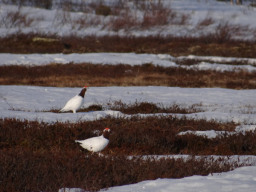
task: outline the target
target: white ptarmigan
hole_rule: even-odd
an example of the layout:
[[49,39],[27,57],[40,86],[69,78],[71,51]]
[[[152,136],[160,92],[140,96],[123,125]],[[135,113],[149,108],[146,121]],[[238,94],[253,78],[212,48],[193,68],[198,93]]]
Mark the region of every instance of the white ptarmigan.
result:
[[100,136],[90,138],[83,140],[75,140],[75,142],[79,143],[81,147],[82,147],[87,150],[93,152],[99,152],[103,150],[108,144],[109,143],[110,129],[108,128],[106,128],[103,130],[103,134]]
[[77,95],[71,98],[60,111],[60,112],[73,111],[73,113],[77,113],[76,112],[82,105],[84,101],[84,96],[87,89],[87,86],[84,86],[80,93]]

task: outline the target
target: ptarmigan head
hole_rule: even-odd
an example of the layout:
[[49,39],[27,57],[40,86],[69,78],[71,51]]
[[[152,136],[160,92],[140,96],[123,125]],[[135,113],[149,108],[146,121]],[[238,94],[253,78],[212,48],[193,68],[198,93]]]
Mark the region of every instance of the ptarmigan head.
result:
[[111,131],[109,128],[105,128],[103,131],[103,137],[107,139],[109,139],[109,138]]
[[86,92],[88,87],[85,85],[79,94],[79,97],[80,95],[83,99],[84,98],[85,92]]

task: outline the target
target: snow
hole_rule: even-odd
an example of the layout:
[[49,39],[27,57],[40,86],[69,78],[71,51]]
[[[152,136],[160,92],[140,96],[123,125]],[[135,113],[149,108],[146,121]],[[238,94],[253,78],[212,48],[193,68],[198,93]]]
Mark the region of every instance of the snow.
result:
[[[45,65],[53,63],[66,64],[70,63],[74,63],[78,64],[80,63],[103,64],[113,65],[122,64],[127,64],[133,66],[135,65],[152,64],[156,66],[171,67],[181,67],[186,69],[209,70],[213,70],[222,72],[227,71],[241,71],[256,72],[256,59],[252,58],[219,57],[213,56],[214,57],[206,56],[192,56],[194,55],[176,57],[166,54],[147,54],[125,53],[102,53],[66,54],[18,54],[0,53],[0,66],[7,65],[23,65],[34,66]],[[183,59],[193,59],[199,62],[198,63],[190,66],[185,65],[177,64],[177,61]],[[231,62],[241,62],[241,65],[223,64],[224,63],[229,63]],[[248,63],[245,65],[242,63]]]
[[[150,160],[152,159],[156,160],[165,159],[183,159],[184,161],[191,160],[191,158],[193,158],[197,160],[202,160],[215,161],[219,161],[223,166],[222,162],[231,164],[235,163],[239,166],[247,166],[251,165],[255,166],[256,164],[256,156],[252,155],[237,155],[225,156],[213,155],[201,156],[181,155],[177,154],[179,155],[150,155],[138,156],[146,160]],[[134,158],[134,156],[129,156],[130,159]]]
[[[179,118],[185,117],[195,119],[215,120],[221,122],[233,122],[238,124],[235,130],[228,134],[243,133],[256,130],[256,90],[237,90],[218,88],[187,88],[154,86],[142,87],[90,87],[86,93],[84,107],[96,104],[103,105],[105,110],[75,113],[60,113],[44,112],[53,109],[61,109],[68,99],[79,93],[82,87],[72,88],[39,87],[29,86],[12,86],[0,85],[0,118],[10,118],[34,120],[52,123],[57,122],[68,122],[91,121],[110,116],[128,118],[132,116],[108,109],[108,104],[119,100],[127,104],[146,101],[162,106],[169,106],[174,104],[184,107],[196,106],[201,112],[186,114],[135,114],[142,117],[151,116],[175,116]],[[114,31],[104,25],[111,21],[111,17],[96,16],[92,13],[70,12],[60,12],[54,7],[50,10],[28,7],[21,7],[20,12],[34,19],[30,26],[12,26],[6,17],[7,13],[18,10],[18,6],[7,5],[0,0],[0,36],[4,37],[14,34],[23,33],[55,34],[59,36],[76,35],[81,37],[91,35],[101,36],[106,35],[135,36],[161,35],[186,36],[198,36],[215,32],[219,24],[237,25],[246,29],[235,34],[231,34],[233,39],[255,39],[256,23],[256,9],[247,5],[233,6],[228,3],[211,0],[161,0],[166,7],[170,6],[179,15],[184,14],[188,16],[188,23],[182,24],[172,24],[148,29],[132,28],[125,30]],[[165,54],[106,53],[68,54],[18,54],[0,53],[0,66],[7,65],[15,65],[36,66],[54,63],[66,64],[71,63],[84,63],[116,65],[121,64],[136,65],[151,64],[166,67],[180,67],[190,69],[224,71],[243,71],[256,72],[256,58],[248,58],[197,56],[193,55],[177,57]],[[180,192],[201,191],[199,192],[232,191],[240,192],[249,191],[255,191],[256,183],[256,156],[235,156],[195,156],[195,158],[205,158],[212,159],[224,158],[228,161],[237,163],[241,166],[253,165],[249,167],[242,167],[226,173],[214,173],[207,176],[193,176],[180,179],[160,179],[140,182],[136,184],[115,187],[101,190],[111,192],[140,192],[145,191],[149,192],[154,191],[167,192],[171,191]],[[211,139],[225,132],[209,130],[203,131],[192,131],[180,132],[179,135],[190,134],[202,135]],[[78,28],[75,20],[84,16],[91,20],[99,18],[100,24]],[[190,155],[167,155],[163,156],[146,156],[143,158],[178,158],[189,159]],[[178,64],[177,60],[191,59],[198,60],[198,63],[188,66]],[[215,22],[207,26],[197,26],[204,18],[211,18]],[[66,191],[74,192],[83,190],[76,188],[70,189],[60,189],[59,192]],[[56,18],[62,18],[63,14],[67,14],[69,21],[61,21]],[[139,10],[133,10],[140,20],[143,13]],[[115,0],[105,0],[104,2],[111,6]],[[239,65],[230,65],[234,61]],[[130,7],[134,7],[129,1]]]
[[[36,120],[48,122],[64,122],[90,121],[95,120],[109,116],[130,118],[131,115],[124,114],[118,111],[113,111],[108,109],[109,103],[113,103],[116,101],[122,101],[123,103],[130,104],[137,102],[149,102],[168,107],[175,104],[187,109],[192,106],[196,106],[201,112],[186,114],[136,114],[143,117],[152,115],[167,116],[172,115],[178,117],[185,117],[193,119],[198,119],[215,120],[221,122],[233,122],[241,124],[236,130],[242,132],[246,130],[254,130],[256,123],[256,96],[256,90],[236,90],[220,88],[185,88],[157,86],[133,87],[89,87],[86,93],[83,107],[88,107],[91,105],[102,105],[105,109],[102,111],[80,112],[75,114],[69,113],[60,113],[44,112],[53,109],[60,110],[65,104],[68,99],[79,93],[82,88],[65,88],[45,87],[23,86],[0,86],[0,108],[1,112],[0,117],[5,118],[10,117],[20,119]],[[196,134],[203,134],[212,137],[219,132],[214,132],[207,130],[209,132],[199,132]]]
[[256,186],[256,167],[242,167],[226,173],[214,173],[207,176],[197,176],[197,175],[180,179],[160,179],[149,181],[145,181],[135,184],[117,187],[113,187],[106,190],[101,191],[114,192],[143,192],[141,191],[152,192],[158,191],[161,192],[167,192],[171,191],[180,192],[193,192],[197,191],[204,192],[214,192],[218,191],[223,192],[227,192],[234,191],[239,192],[250,191],[254,191]]
[[[21,33],[55,34],[59,36],[65,36],[72,35],[83,36],[94,35],[98,36],[109,35],[132,36],[141,36],[158,35],[165,36],[169,35],[178,36],[195,36],[195,37],[206,34],[211,34],[218,29],[219,24],[228,24],[231,26],[241,28],[238,32],[232,33],[232,38],[237,39],[246,39],[250,40],[255,38],[254,32],[256,28],[255,17],[256,19],[256,13],[255,9],[247,4],[239,6],[233,6],[228,2],[222,2],[214,0],[162,0],[163,7],[167,7],[176,12],[177,17],[166,25],[160,26],[153,26],[149,29],[144,29],[139,26],[131,27],[128,29],[121,29],[117,31],[113,30],[107,23],[111,23],[118,16],[107,16],[107,17],[95,15],[95,9],[85,13],[81,12],[71,12],[58,10],[57,6],[53,6],[52,10],[41,9],[30,7],[21,7],[20,11],[17,6],[2,4],[0,8],[0,18],[3,18],[3,22],[0,22],[0,36],[7,36],[12,34]],[[8,13],[18,11],[30,19],[33,19],[31,24],[16,24],[9,21],[7,17]],[[127,7],[131,10],[131,15],[136,16],[136,21],[141,21],[145,10],[137,9],[133,2],[128,2]],[[211,18],[214,22],[213,24],[202,26],[198,26],[199,23],[206,18]],[[105,0],[100,2],[102,2],[111,7],[118,1],[116,0]],[[183,15],[188,18],[186,23],[178,22]],[[89,24],[81,25],[79,19],[84,22]],[[96,24],[90,24],[95,20],[100,22]],[[94,1],[86,1],[87,5],[88,4]],[[154,0],[153,1],[158,2],[158,0]]]
[[[107,103],[121,100],[123,102],[128,104],[130,103],[146,101],[166,106],[177,104],[183,107],[188,107],[192,105],[196,105],[205,112],[184,115],[182,114],[173,114],[171,115],[183,116],[190,118],[206,118],[226,122],[235,120],[242,124],[236,127],[236,132],[243,132],[256,129],[256,114],[254,110],[256,107],[256,90],[237,90],[217,88],[193,88],[163,87],[149,86],[147,87],[89,87],[86,93],[84,107],[96,104],[100,104],[107,107]],[[80,92],[81,88],[65,88],[45,87],[23,86],[0,86],[0,117],[5,118],[9,117],[13,118],[44,121],[48,122],[65,121],[74,122],[88,120],[93,120],[103,118],[109,115],[115,117],[123,116],[129,118],[129,116],[116,111],[109,110],[75,113],[62,113],[60,114],[48,112],[42,112],[43,110],[60,109],[69,98]],[[105,190],[110,192],[141,191],[160,191],[164,192],[171,191],[181,192],[188,191],[203,191],[207,192],[216,191],[253,191],[256,186],[256,160],[255,156],[197,156],[194,158],[204,158],[213,159],[224,158],[231,162],[238,162],[241,166],[252,165],[249,167],[242,167],[226,173],[216,173],[206,176],[193,176],[180,179],[160,179],[149,181],[144,181],[136,184],[113,187]],[[212,130],[196,132],[194,134],[204,135],[210,138],[214,137],[220,133]],[[191,157],[187,155],[167,155],[165,156],[156,156],[158,158],[181,158],[186,159]],[[65,191],[75,192],[82,190],[75,188],[70,189],[65,189]],[[171,114],[148,114],[151,115],[169,115]],[[152,158],[153,156],[146,156],[143,158]],[[64,191],[64,188],[58,191]]]
[[186,57],[182,56],[178,57],[178,59],[191,59],[200,60],[216,62],[247,62],[249,64],[256,65],[256,59],[252,58],[243,58],[227,57],[210,56],[200,56],[191,55],[187,56],[184,56]]
[[175,66],[176,64],[170,60],[173,58],[169,55],[159,54],[146,54],[124,53],[97,53],[75,54],[25,54],[27,55],[21,54],[8,54],[2,53],[0,56],[1,60],[0,65],[44,65],[52,63],[56,63],[65,64],[73,62],[76,63],[82,63],[87,62],[85,63],[100,64],[108,64],[115,65],[119,64],[140,65],[150,63],[157,65],[166,66]]
[[227,133],[226,131],[218,131],[210,130],[208,131],[189,131],[181,132],[177,135],[193,134],[201,136],[206,136],[208,138],[214,138],[218,136],[219,135],[221,135]]
[[[112,187],[108,189],[104,189],[100,191],[113,192],[153,192],[157,191],[162,192],[168,192],[172,191],[179,192],[193,192],[197,191],[204,192],[217,192],[215,191],[224,192],[229,192],[233,191],[237,192],[254,191],[256,186],[256,166],[252,166],[248,167],[241,167],[229,172],[223,173],[214,173],[207,176],[201,176],[195,175],[190,177],[186,177],[181,179],[160,179],[144,181],[140,182],[136,184],[132,184],[123,186]],[[63,188],[58,191],[61,192],[79,192],[83,190],[75,188],[71,189]]]

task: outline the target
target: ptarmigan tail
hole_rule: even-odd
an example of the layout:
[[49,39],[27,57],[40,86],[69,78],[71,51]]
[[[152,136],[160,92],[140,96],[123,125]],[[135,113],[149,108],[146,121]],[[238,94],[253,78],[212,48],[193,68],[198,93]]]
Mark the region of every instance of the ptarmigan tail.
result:
[[68,111],[64,108],[63,107],[60,111],[59,109],[59,112],[63,112]]
[[79,140],[75,140],[75,142],[81,144],[81,141]]

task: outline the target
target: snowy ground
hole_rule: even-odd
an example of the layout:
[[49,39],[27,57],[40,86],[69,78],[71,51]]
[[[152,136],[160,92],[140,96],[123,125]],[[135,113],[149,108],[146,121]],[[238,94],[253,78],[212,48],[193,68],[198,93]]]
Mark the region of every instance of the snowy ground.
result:
[[[168,106],[174,103],[186,107],[196,104],[206,112],[185,115],[190,118],[200,118],[213,119],[224,122],[231,121],[241,124],[237,127],[237,131],[255,130],[256,126],[256,90],[238,90],[215,88],[189,88],[167,87],[90,87],[86,94],[84,107],[94,104],[101,104],[107,106],[108,102],[120,100],[125,103],[130,103],[146,101]],[[1,118],[9,117],[21,119],[40,120],[48,122],[63,121],[69,121],[73,122],[85,120],[93,120],[104,117],[108,115],[116,117],[119,116],[128,116],[116,111],[84,112],[75,114],[71,113],[58,114],[47,112],[42,112],[43,110],[60,109],[68,99],[79,92],[81,88],[64,88],[44,87],[22,86],[0,86],[0,104]],[[238,162],[242,165],[254,165],[252,166],[239,168],[227,173],[216,173],[206,176],[195,176],[178,179],[160,179],[149,181],[144,181],[136,184],[110,188],[106,191],[113,192],[124,192],[129,191],[138,192],[145,191],[149,192],[158,191],[166,192],[173,191],[177,192],[198,191],[212,192],[219,191],[234,191],[238,192],[251,191],[255,190],[256,184],[256,156],[228,156],[227,159],[232,162]],[[189,156],[175,155],[159,156],[157,158],[189,158]],[[210,138],[219,133],[212,131],[209,133],[203,133]],[[79,189],[64,189],[71,192],[82,191]],[[220,156],[208,156],[207,158],[217,158]],[[180,113],[175,115],[182,116]],[[65,191],[62,188],[60,192]],[[150,158],[149,156],[144,158]],[[198,156],[197,158],[203,158]]]
[[[22,86],[0,86],[0,105],[1,113],[0,117],[4,118],[9,117],[23,119],[36,120],[50,122],[54,122],[58,121],[63,122],[68,121],[73,122],[103,118],[107,116],[120,117],[130,117],[130,115],[125,115],[118,111],[112,111],[107,109],[108,103],[112,103],[115,101],[121,101],[128,104],[138,102],[142,102],[146,101],[166,106],[170,106],[176,104],[185,108],[194,105],[203,111],[198,113],[186,114],[137,114],[142,116],[157,115],[174,115],[178,117],[185,116],[189,118],[198,119],[216,120],[222,122],[234,122],[240,124],[237,128],[237,131],[252,130],[256,129],[256,90],[237,90],[217,88],[189,88],[167,87],[156,86],[142,87],[90,87],[86,93],[84,108],[91,105],[98,104],[105,106],[105,111],[100,111],[82,112],[77,114],[67,113],[59,113],[43,112],[53,109],[61,109],[69,98],[79,93],[81,88],[64,88],[44,87]],[[208,131],[206,132],[200,132],[197,134],[204,134],[213,137],[221,132]]]
[[[147,114],[151,115],[174,115],[178,117],[186,116],[188,118],[214,120],[222,122],[234,122],[239,124],[234,132],[252,131],[256,129],[256,90],[238,90],[215,88],[190,88],[168,87],[90,87],[86,94],[84,108],[97,103],[105,106],[105,110],[101,111],[82,112],[77,114],[69,113],[58,114],[60,113],[43,112],[52,109],[61,109],[69,98],[79,93],[81,88],[65,88],[22,86],[0,86],[0,118],[13,118],[54,122],[58,121],[65,122],[89,121],[109,116],[116,117],[131,117],[116,111],[112,111],[107,108],[109,102],[120,101],[127,103],[141,102],[146,101],[166,106],[177,104],[183,107],[197,106],[203,112],[188,114]],[[91,13],[85,14],[76,12],[66,13],[55,9],[49,10],[27,7],[22,7],[19,11],[17,6],[5,5],[0,0],[0,36],[7,36],[11,34],[22,33],[56,34],[62,36],[75,34],[81,36],[92,35],[118,35],[141,36],[154,35],[195,36],[212,33],[220,23],[248,27],[247,29],[233,35],[232,38],[249,39],[255,38],[256,22],[256,9],[246,5],[240,6],[233,6],[228,3],[211,0],[161,0],[166,6],[170,6],[179,14],[188,14],[188,21],[185,25],[173,24],[144,30],[136,28],[132,28],[127,31],[123,30],[113,31],[104,25],[112,19],[109,17],[97,16],[101,22],[96,25],[83,27],[74,25],[75,21],[85,16],[91,21],[96,15]],[[147,63],[168,67],[175,67],[194,68],[202,70],[232,71],[239,70],[256,71],[256,59],[240,58],[210,57],[187,56],[175,58],[169,55],[140,54],[128,53],[91,53],[89,54],[30,54],[26,55],[16,54],[0,54],[0,65],[45,65],[53,62],[65,64],[72,62],[77,63],[86,62],[96,64],[118,64],[141,65]],[[171,191],[180,192],[198,191],[211,192],[219,191],[223,192],[228,191],[242,192],[247,191],[255,191],[256,183],[256,156],[229,156],[228,159],[246,165],[254,165],[249,167],[242,167],[228,173],[216,173],[206,176],[194,176],[181,179],[159,179],[152,181],[144,181],[136,184],[110,188],[108,192],[129,192],[156,191],[167,192]],[[18,11],[24,14],[33,19],[32,25],[24,26],[13,25],[7,17],[8,13]],[[181,66],[175,62],[180,59],[197,59],[199,63],[192,66]],[[193,133],[211,138],[223,133],[210,130]],[[205,18],[212,18],[214,23],[199,28],[198,24]],[[168,158],[189,158],[189,156],[157,156]],[[246,65],[228,65],[234,61],[248,64]],[[69,18],[64,22],[58,19],[65,15]],[[135,11],[138,17],[142,14],[139,10]],[[80,189],[71,189],[72,192],[81,191]],[[106,0],[110,6],[113,0]],[[143,116],[148,116],[144,114],[137,114]]]
[[[59,36],[76,35],[81,36],[92,35],[96,35],[100,36],[105,35],[137,36],[160,35],[164,36],[168,35],[179,36],[198,36],[215,32],[219,25],[223,25],[228,24],[233,27],[241,28],[240,32],[232,33],[232,38],[247,39],[255,39],[256,22],[255,24],[256,13],[255,8],[248,6],[248,2],[241,6],[235,6],[230,4],[230,2],[222,2],[214,0],[161,0],[164,8],[168,7],[175,12],[177,17],[172,21],[165,25],[157,26],[153,26],[149,29],[144,29],[140,27],[132,26],[125,29],[114,30],[110,27],[116,17],[112,15],[106,17],[95,15],[94,10],[87,12],[89,13],[61,11],[55,6],[50,10],[28,7],[23,7],[19,10],[17,6],[7,5],[3,3],[0,7],[0,18],[2,18],[2,22],[0,22],[0,36],[7,36],[11,34],[22,33],[56,34]],[[145,10],[139,10],[133,2],[128,2],[126,6],[130,9],[132,16],[136,16],[136,20],[138,21],[142,20]],[[8,17],[8,14],[17,12],[18,11],[27,18],[27,22],[23,23],[15,22]],[[117,0],[105,0],[104,3],[110,7],[114,5]],[[202,25],[198,25],[205,19],[211,18],[212,23]],[[181,19],[182,17],[187,18],[186,22],[182,23]],[[89,3],[94,1],[85,1]]]
[[111,192],[140,192],[144,191],[149,192],[156,192],[154,191],[165,192],[171,191],[180,192],[193,192],[197,191],[204,192],[214,192],[218,191],[223,192],[228,192],[233,191],[237,192],[254,191],[256,186],[256,167],[242,167],[230,172],[224,173],[214,173],[213,175],[203,176],[196,176],[188,177],[181,179],[159,179],[152,181],[144,181],[137,184],[130,185],[118,187],[113,187],[106,191]]
[[[187,88],[155,86],[141,87],[90,87],[86,93],[84,108],[94,104],[99,104],[104,106],[106,110],[100,111],[96,111],[76,113],[61,113],[43,112],[53,109],[61,109],[67,100],[80,92],[81,88],[66,88],[23,86],[0,86],[0,118],[12,118],[45,121],[46,122],[67,122],[88,121],[95,120],[109,116],[116,117],[124,117],[129,118],[130,116],[117,111],[108,110],[108,104],[118,100],[124,103],[144,102],[145,101],[155,103],[161,106],[169,106],[175,104],[185,108],[193,105],[199,108],[202,112],[187,114],[137,114],[141,116],[158,115],[174,115],[178,117],[186,116],[188,118],[214,120],[222,122],[234,122],[238,124],[235,131],[228,134],[233,134],[237,132],[254,131],[256,128],[256,90],[237,90],[218,88]],[[77,63],[87,62],[96,64],[100,63],[105,64],[120,64],[141,65],[147,63],[151,63],[155,65],[178,67],[180,66],[175,62],[179,59],[194,59],[199,60],[199,64],[211,62],[207,64],[207,69],[221,71],[229,70],[227,71],[242,70],[255,71],[255,59],[241,58],[209,57],[188,56],[175,58],[168,55],[141,54],[127,53],[93,53],[89,54],[72,54],[68,55],[60,54],[30,54],[26,55],[18,54],[0,54],[1,59],[0,65],[44,65],[54,62],[65,64],[70,62]],[[252,167],[243,167],[230,172],[210,175],[208,176],[194,176],[181,179],[160,179],[152,181],[144,181],[136,184],[110,188],[107,190],[111,192],[126,191],[160,191],[164,192],[175,191],[179,192],[190,191],[203,191],[207,192],[216,191],[253,191],[256,185],[256,176],[255,172],[256,156],[221,156],[227,161],[236,162],[243,166],[250,165]],[[224,132],[211,130],[205,131],[195,131],[194,134],[200,135],[204,135],[209,138],[213,138]],[[153,158],[181,158],[186,159],[191,157],[186,155],[167,155],[165,156],[158,156]],[[241,66],[224,64],[225,62],[229,63],[234,61],[250,64]],[[206,156],[210,160],[211,158],[218,159],[220,156]],[[70,192],[81,191],[80,189],[70,189]],[[185,134],[189,132],[181,132],[178,134]],[[151,158],[151,156],[145,156],[145,158]],[[202,156],[196,156],[196,158],[202,158]],[[205,70],[202,68],[198,67],[198,69]]]
[[[168,192],[172,191],[179,192],[193,192],[197,191],[204,192],[233,192],[231,191],[237,192],[254,191],[256,186],[256,167],[242,167],[230,172],[222,173],[217,173],[211,174],[207,176],[196,176],[186,177],[182,179],[160,179],[149,181],[145,181],[135,184],[128,185],[110,188],[106,190],[102,190],[100,191],[115,192],[156,192],[154,191],[163,192]],[[58,191],[61,192],[83,192],[79,189],[69,189],[65,188]]]
[[[151,87],[90,87],[86,94],[84,107],[94,104],[101,104],[107,106],[107,103],[120,100],[125,103],[130,103],[147,101],[167,106],[171,105],[175,103],[184,107],[188,107],[195,104],[200,108],[204,110],[204,112],[185,115],[190,118],[198,118],[213,119],[224,122],[233,121],[242,125],[237,127],[236,131],[254,130],[256,127],[256,90],[238,90],[215,88],[189,88],[167,87]],[[23,86],[0,86],[0,104],[1,118],[9,117],[20,119],[37,120],[49,122],[62,121],[69,121],[74,122],[88,120],[93,120],[104,117],[108,115],[116,117],[119,116],[130,117],[117,111],[80,112],[76,114],[70,113],[59,114],[47,112],[42,112],[43,110],[60,109],[68,99],[79,92],[81,88],[63,88],[45,87]],[[173,191],[177,192],[198,191],[212,192],[219,191],[242,191],[253,191],[256,186],[256,156],[230,156],[225,158],[232,162],[238,162],[242,165],[255,165],[250,167],[243,167],[227,173],[221,173],[205,176],[195,176],[178,179],[159,179],[151,181],[144,181],[136,184],[110,188],[107,191],[113,192],[138,191],[160,191],[164,192]],[[175,155],[159,156],[157,158],[189,158],[189,156]],[[202,133],[210,138],[220,133],[213,131]],[[79,189],[64,189],[71,192],[82,191]],[[220,156],[208,156],[207,158],[217,158]],[[175,114],[178,116],[184,116],[180,114]],[[164,116],[170,114],[160,114]],[[60,192],[65,191],[62,188]],[[195,158],[203,158],[199,156]],[[149,156],[144,158],[150,158]]]
[[[225,71],[240,71],[242,70],[252,72],[256,71],[256,58],[242,58],[228,57],[206,56],[197,56],[193,55],[176,57],[171,56],[167,54],[147,54],[125,53],[95,53],[73,54],[18,54],[0,53],[0,66],[7,65],[28,65],[30,66],[45,65],[53,63],[65,64],[70,63],[81,63],[104,64],[114,65],[121,64],[136,65],[151,64],[166,67],[180,67],[189,69],[206,70],[213,70],[222,72]],[[191,59],[198,61],[198,63],[190,66],[178,64],[177,63],[178,60]],[[247,64],[235,65],[231,65],[232,62],[243,63]]]
[[[94,104],[99,104],[104,106],[106,110],[100,111],[82,112],[77,114],[69,113],[59,113],[43,112],[53,109],[61,109],[67,100],[80,92],[81,88],[65,88],[45,87],[23,86],[0,86],[0,118],[6,118],[8,117],[20,119],[36,120],[48,122],[65,122],[90,121],[109,116],[116,117],[131,117],[118,111],[114,111],[108,110],[108,103],[116,101],[121,101],[126,104],[145,101],[158,104],[162,106],[168,106],[175,104],[185,107],[189,107],[193,105],[197,106],[202,112],[189,114],[137,114],[141,116],[156,115],[174,115],[178,117],[186,116],[187,118],[212,120],[213,119],[222,122],[234,122],[239,124],[236,128],[235,132],[231,133],[248,131],[256,129],[256,90],[237,90],[218,88],[190,88],[168,87],[155,86],[141,87],[90,87],[86,93],[84,108]],[[0,54],[1,59],[0,65],[45,65],[52,62],[56,62],[65,64],[70,62],[79,63],[84,62],[110,64],[121,64],[140,65],[146,63],[151,63],[155,65],[178,67],[176,60],[185,58],[196,59],[203,62],[212,61],[207,64],[208,69],[224,71],[242,70],[255,71],[255,59],[239,58],[211,57],[204,57],[192,56],[175,58],[168,55],[138,54],[130,53],[93,53],[91,54],[72,54],[68,55],[58,54],[30,54],[26,55],[8,54]],[[256,186],[256,156],[228,156],[227,159],[232,162],[238,162],[242,165],[253,165],[250,167],[243,167],[227,173],[221,173],[205,176],[194,176],[181,179],[159,179],[152,181],[144,181],[136,184],[110,188],[106,191],[114,192],[137,191],[160,191],[164,192],[175,191],[175,192],[200,191],[210,192],[217,191],[253,191]],[[194,134],[203,135],[212,138],[223,133],[210,130],[206,131],[195,131]],[[233,65],[224,65],[220,63],[228,62],[237,61],[246,62],[251,65],[241,65],[239,69]],[[166,156],[158,156],[158,158],[181,158],[185,159],[190,157],[185,155],[168,155]],[[79,189],[64,189],[71,192],[82,191]],[[218,158],[218,156],[208,156],[207,158]],[[186,134],[186,132],[182,132],[178,134]],[[60,192],[65,191],[62,188]],[[218,64],[218,68],[214,67]],[[195,158],[203,158],[199,156]]]

